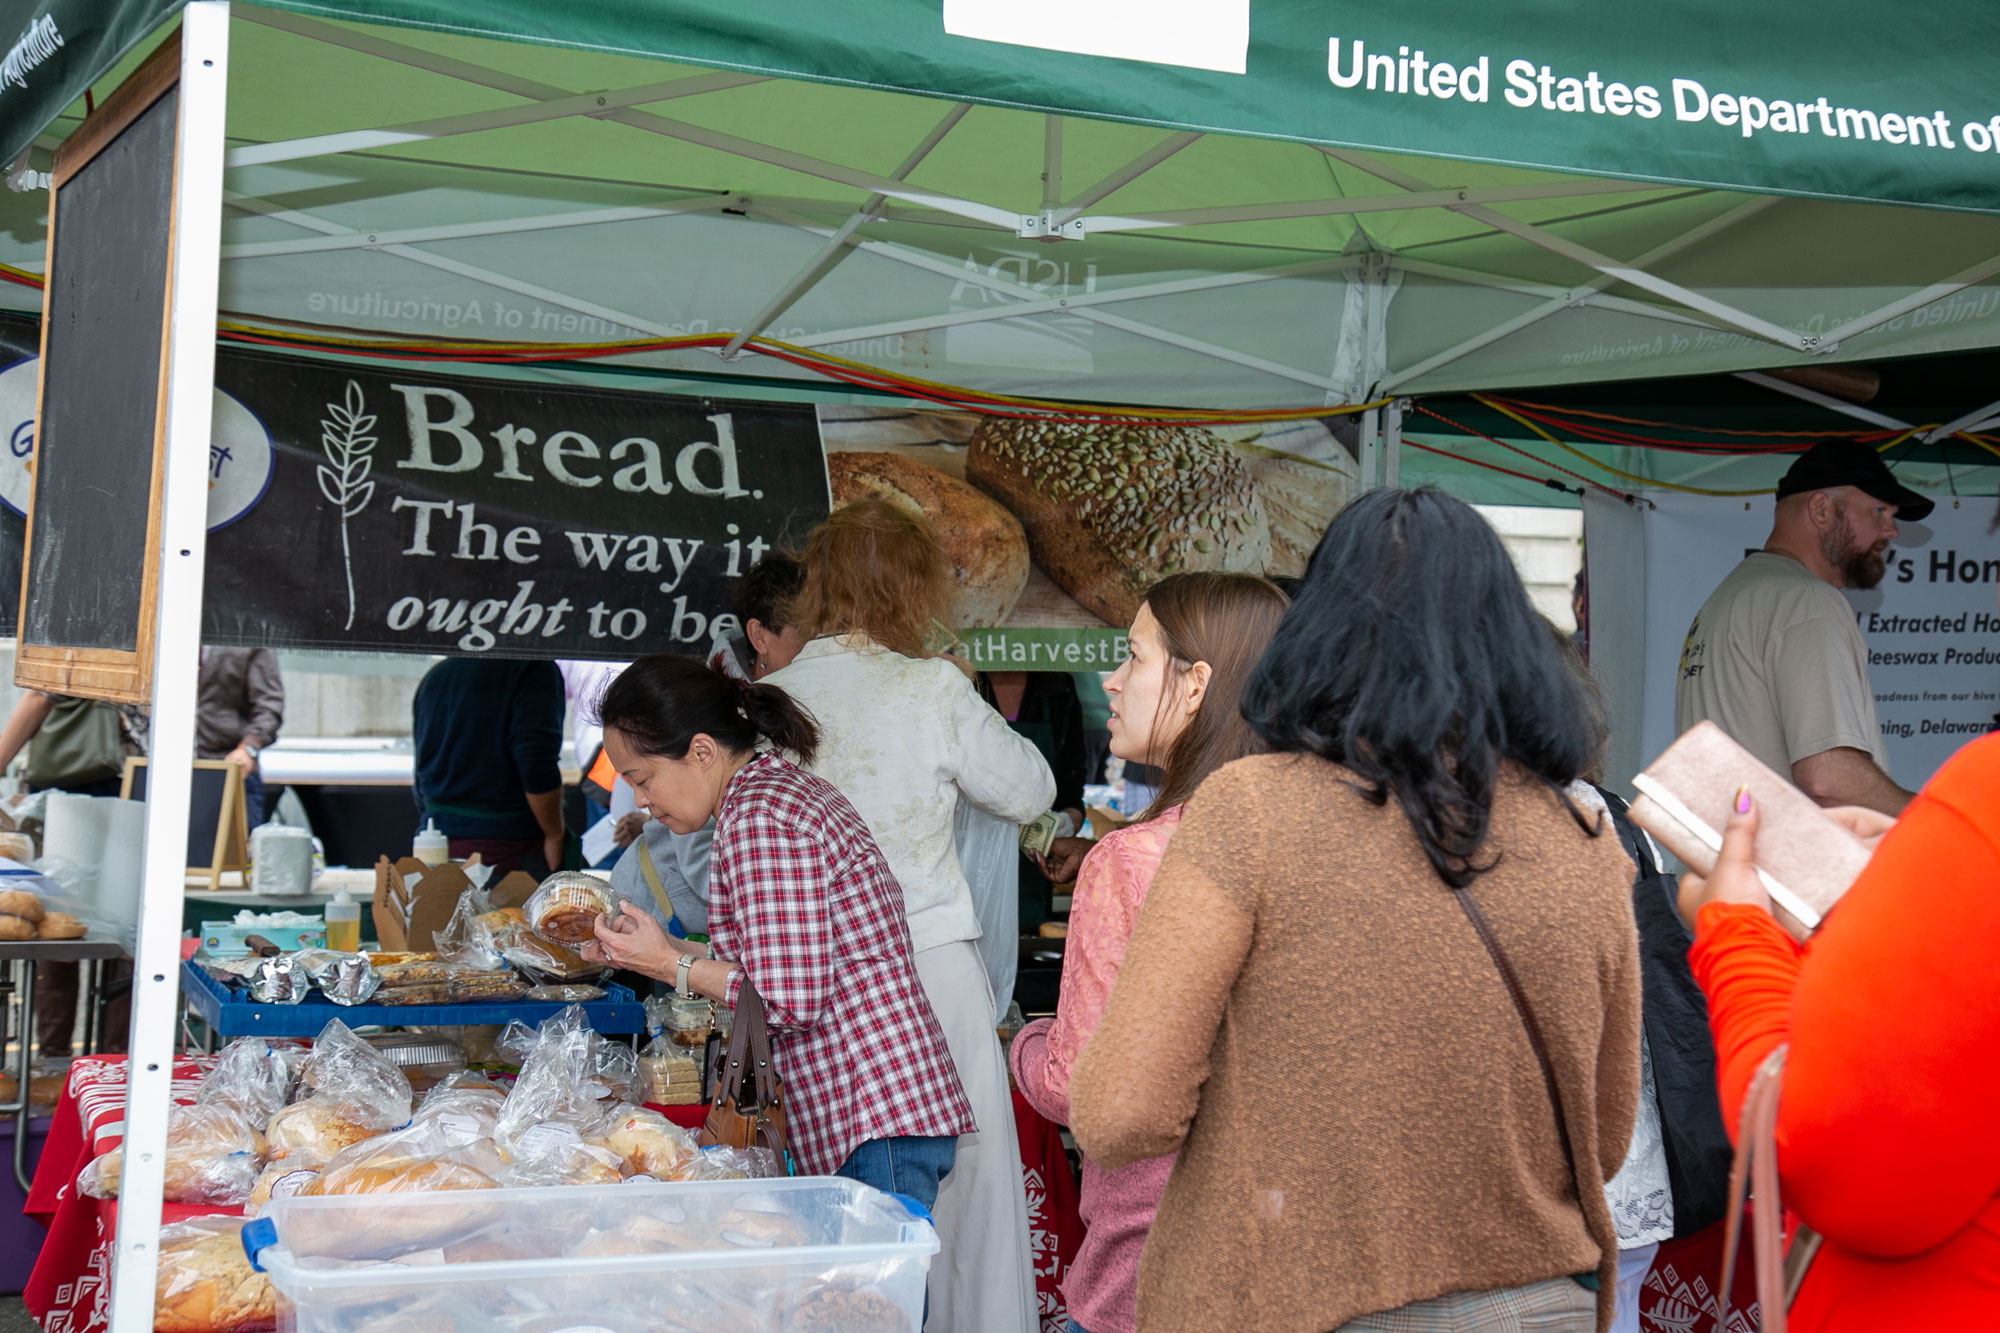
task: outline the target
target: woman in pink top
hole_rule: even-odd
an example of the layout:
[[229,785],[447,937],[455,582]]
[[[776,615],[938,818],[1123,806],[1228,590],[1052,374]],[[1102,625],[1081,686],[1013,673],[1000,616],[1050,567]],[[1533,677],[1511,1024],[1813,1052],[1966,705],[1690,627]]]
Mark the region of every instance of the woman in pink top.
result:
[[[1215,768],[1264,748],[1240,717],[1239,696],[1243,682],[1258,661],[1288,604],[1285,595],[1265,579],[1243,574],[1199,573],[1168,577],[1152,589],[1130,627],[1128,658],[1109,679],[1111,753],[1164,769],[1159,792],[1139,821],[1106,836],[1087,854],[1075,881],[1057,1015],[1031,1023],[1016,1037],[1008,1056],[1015,1084],[1041,1114],[1060,1123],[1068,1122],[1070,1070],[1099,1024],[1146,894],[1188,797]],[[1174,1160],[1168,1155],[1107,1172],[1084,1158],[1079,1210],[1088,1232],[1062,1285],[1072,1333],[1133,1333],[1139,1256]]]

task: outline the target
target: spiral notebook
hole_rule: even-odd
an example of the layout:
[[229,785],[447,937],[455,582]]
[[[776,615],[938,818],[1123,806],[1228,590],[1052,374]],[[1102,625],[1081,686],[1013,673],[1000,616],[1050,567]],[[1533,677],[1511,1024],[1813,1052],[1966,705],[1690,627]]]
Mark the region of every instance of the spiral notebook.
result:
[[1819,927],[1827,912],[1853,882],[1870,857],[1870,850],[1788,780],[1774,772],[1715,725],[1704,721],[1685,733],[1632,782],[1638,793],[1629,816],[1690,869],[1705,876],[1713,871],[1727,820],[1738,790],[1747,786],[1759,809],[1760,826],[1754,854],[1758,872],[1773,901],[1775,916],[1788,932],[1802,941]]

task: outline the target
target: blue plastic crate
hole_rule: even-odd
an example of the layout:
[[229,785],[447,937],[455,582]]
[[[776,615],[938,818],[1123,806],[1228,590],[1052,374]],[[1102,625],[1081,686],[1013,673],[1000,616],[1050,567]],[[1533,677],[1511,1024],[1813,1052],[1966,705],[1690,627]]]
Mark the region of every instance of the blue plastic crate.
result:
[[[533,1027],[566,1007],[562,1002],[542,1001],[470,1002],[430,1006],[378,1005],[338,1006],[316,991],[300,1004],[261,1004],[250,1001],[246,992],[214,980],[198,963],[183,961],[181,991],[188,1004],[219,1036],[316,1037],[329,1019],[338,1018],[349,1027],[368,1025],[421,1026],[502,1025],[516,1019]],[[645,1031],[644,1010],[629,988],[605,982],[606,998],[581,1004],[590,1025],[604,1035],[629,1035]]]

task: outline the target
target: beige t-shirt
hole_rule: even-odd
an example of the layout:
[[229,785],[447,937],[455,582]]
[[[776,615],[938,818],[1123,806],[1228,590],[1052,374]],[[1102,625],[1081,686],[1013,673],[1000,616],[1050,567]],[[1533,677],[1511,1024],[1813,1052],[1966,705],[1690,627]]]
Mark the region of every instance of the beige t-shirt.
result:
[[1684,641],[1676,684],[1676,730],[1681,733],[1704,719],[1715,723],[1773,770],[1789,778],[1793,762],[1836,748],[1853,748],[1869,754],[1886,773],[1888,766],[1867,675],[1867,651],[1852,608],[1840,592],[1788,556],[1755,551],[1731,572],[1701,608]]

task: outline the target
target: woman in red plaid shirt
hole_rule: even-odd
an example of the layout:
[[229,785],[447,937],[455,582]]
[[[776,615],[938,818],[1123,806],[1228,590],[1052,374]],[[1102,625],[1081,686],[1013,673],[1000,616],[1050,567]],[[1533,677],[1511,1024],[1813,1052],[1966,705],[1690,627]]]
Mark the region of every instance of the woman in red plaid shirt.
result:
[[778,1075],[785,1081],[790,1150],[804,1173],[842,1175],[931,1204],[955,1157],[955,1137],[976,1128],[942,1032],[916,974],[901,891],[862,819],[838,790],[785,758],[809,762],[819,740],[816,723],[778,687],[741,681],[692,659],[662,654],[640,659],[608,687],[600,705],[605,751],[651,815],[682,835],[716,820],[710,862],[709,947],[668,937],[652,916],[627,903],[617,918],[600,919],[586,955],[733,1005],[746,974],[764,1002]]

